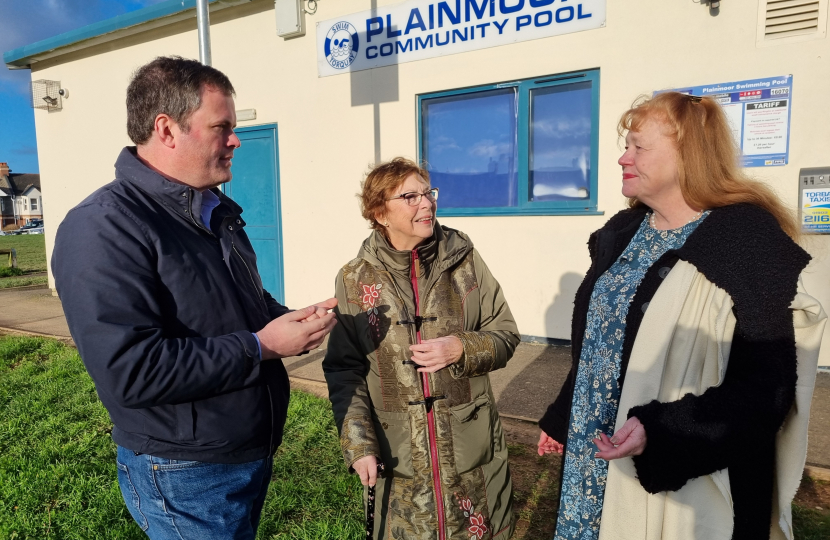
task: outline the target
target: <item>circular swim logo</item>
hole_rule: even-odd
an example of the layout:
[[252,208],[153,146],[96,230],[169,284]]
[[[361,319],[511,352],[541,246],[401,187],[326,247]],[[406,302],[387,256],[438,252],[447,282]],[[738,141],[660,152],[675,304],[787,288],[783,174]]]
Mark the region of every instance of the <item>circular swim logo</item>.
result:
[[325,45],[325,55],[329,64],[336,69],[344,69],[351,65],[357,56],[359,47],[359,40],[357,30],[351,23],[341,21],[333,25],[326,36]]

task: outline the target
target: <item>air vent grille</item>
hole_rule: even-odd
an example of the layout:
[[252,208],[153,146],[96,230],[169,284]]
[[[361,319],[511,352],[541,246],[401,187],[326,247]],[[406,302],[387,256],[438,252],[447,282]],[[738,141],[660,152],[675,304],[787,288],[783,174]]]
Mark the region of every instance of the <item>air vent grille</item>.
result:
[[821,0],[767,0],[766,5],[766,12],[764,32],[764,39],[775,39],[813,34],[819,32],[819,20],[821,4]]

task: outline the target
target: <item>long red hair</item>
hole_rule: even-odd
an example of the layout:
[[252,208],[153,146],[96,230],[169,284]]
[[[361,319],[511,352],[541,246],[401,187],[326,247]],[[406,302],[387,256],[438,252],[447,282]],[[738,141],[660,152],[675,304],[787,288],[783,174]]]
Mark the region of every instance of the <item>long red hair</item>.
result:
[[[686,202],[693,208],[709,209],[740,203],[749,203],[764,208],[774,216],[783,230],[797,242],[801,233],[793,211],[786,206],[770,187],[747,176],[739,164],[740,151],[734,140],[724,112],[718,103],[712,98],[691,96],[675,92],[665,92],[651,98],[639,97],[621,117],[618,126],[618,135],[623,138],[627,131],[637,131],[648,120],[660,120],[667,128],[667,134],[674,137],[678,156],[679,185]],[[630,208],[643,205],[638,199],[630,198],[628,202]]]

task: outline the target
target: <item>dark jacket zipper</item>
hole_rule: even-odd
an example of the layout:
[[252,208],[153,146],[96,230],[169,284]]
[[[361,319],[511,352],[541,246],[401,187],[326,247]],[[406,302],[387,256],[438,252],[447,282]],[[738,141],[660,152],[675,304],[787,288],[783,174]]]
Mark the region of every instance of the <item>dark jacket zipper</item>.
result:
[[250,279],[259,299],[264,302],[264,298],[261,293],[254,279],[251,271],[245,260],[238,251],[232,241],[232,249],[237,255],[240,259],[248,272]]
[[[273,403],[273,399],[270,387],[266,381],[265,385],[269,400],[271,426],[269,433],[269,454],[273,454],[274,450],[273,446],[274,424],[274,419],[275,415]],[[245,260],[238,251],[235,246],[231,238],[232,248],[242,262],[248,272],[250,279],[260,301],[264,303],[264,298],[256,284],[250,269]],[[192,191],[188,188],[188,211],[191,221],[199,228],[205,231],[216,239],[216,236],[213,232],[197,222],[193,216],[192,201]]]

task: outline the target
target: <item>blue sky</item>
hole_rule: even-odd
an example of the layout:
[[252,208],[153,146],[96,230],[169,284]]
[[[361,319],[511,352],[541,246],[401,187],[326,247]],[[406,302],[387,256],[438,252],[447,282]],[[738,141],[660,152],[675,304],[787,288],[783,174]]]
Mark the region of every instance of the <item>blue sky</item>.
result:
[[[0,33],[0,52],[4,52],[96,22],[158,3],[164,0],[0,0],[0,19],[2,26]],[[0,68],[0,162],[7,162],[14,173],[39,173],[34,120],[34,110],[30,105],[29,94],[30,70],[8,70],[4,63]]]

